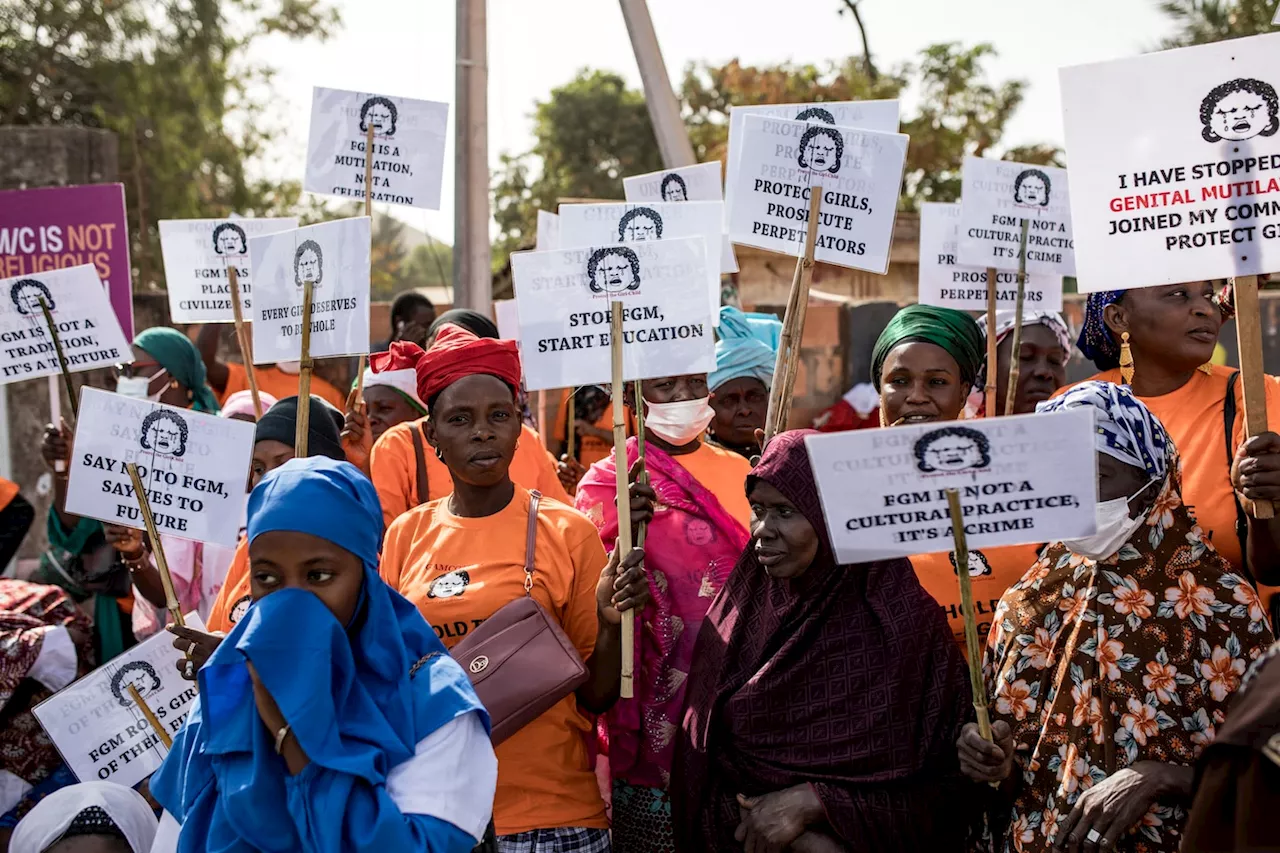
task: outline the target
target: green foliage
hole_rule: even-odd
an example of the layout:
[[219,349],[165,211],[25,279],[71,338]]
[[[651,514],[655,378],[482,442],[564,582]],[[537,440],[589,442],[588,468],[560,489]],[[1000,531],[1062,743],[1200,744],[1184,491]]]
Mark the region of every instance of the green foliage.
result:
[[262,215],[290,211],[300,196],[300,184],[255,178],[245,168],[268,149],[281,131],[255,93],[269,90],[272,70],[248,61],[249,48],[259,39],[275,34],[293,38],[324,37],[338,22],[337,12],[323,0],[0,0],[0,124],[39,125],[76,125],[113,130],[119,138],[120,180],[125,184],[137,288],[159,287],[163,280],[156,223],[159,219],[226,216],[232,212]]
[[1162,0],[1158,8],[1177,25],[1176,34],[1162,42],[1161,47],[1171,48],[1208,43],[1238,37],[1259,34],[1272,31],[1271,22],[1277,10],[1277,0]]

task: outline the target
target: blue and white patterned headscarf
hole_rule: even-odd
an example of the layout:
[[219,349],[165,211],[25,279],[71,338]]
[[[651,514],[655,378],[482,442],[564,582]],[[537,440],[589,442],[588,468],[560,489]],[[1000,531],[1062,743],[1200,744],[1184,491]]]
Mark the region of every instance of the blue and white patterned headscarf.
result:
[[1060,396],[1037,405],[1036,413],[1046,413],[1087,406],[1095,409],[1095,449],[1124,463],[1145,470],[1152,479],[1163,480],[1176,465],[1176,448],[1160,421],[1126,387],[1103,381],[1088,381],[1075,386]]
[[1084,315],[1084,321],[1077,342],[1077,346],[1083,355],[1095,364],[1099,370],[1110,370],[1119,366],[1120,345],[1106,325],[1104,318],[1104,311],[1106,307],[1119,301],[1125,295],[1122,290],[1096,292],[1089,295]]

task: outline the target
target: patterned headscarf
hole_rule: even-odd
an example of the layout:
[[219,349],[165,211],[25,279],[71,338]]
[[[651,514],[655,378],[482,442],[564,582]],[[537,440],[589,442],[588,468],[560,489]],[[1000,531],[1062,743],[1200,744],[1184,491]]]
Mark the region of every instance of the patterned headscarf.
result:
[[1095,409],[1095,449],[1126,464],[1145,470],[1152,479],[1163,480],[1170,470],[1176,467],[1176,449],[1160,421],[1126,387],[1103,381],[1088,381],[1075,386],[1061,396],[1037,404],[1037,414],[1087,406]]
[[[1023,328],[1035,325],[1043,325],[1052,331],[1065,351],[1069,354],[1071,349],[1070,334],[1068,326],[1059,313],[1047,311],[1032,311],[1023,313]],[[1013,332],[1016,320],[1016,311],[1007,309],[995,312],[994,334],[997,345]],[[988,315],[985,314],[978,318],[977,323],[985,338],[988,333]]]
[[928,305],[914,304],[901,309],[890,321],[878,339],[873,349],[871,380],[878,392],[881,385],[881,371],[889,353],[900,344],[919,341],[935,344],[948,352],[956,361],[959,367],[962,381],[970,385],[975,383],[983,358],[985,342],[971,316],[958,310]]
[[1084,321],[1077,342],[1077,346],[1083,355],[1095,364],[1099,370],[1109,370],[1119,366],[1119,344],[1106,325],[1104,318],[1104,311],[1106,307],[1119,301],[1126,291],[1120,290],[1095,292],[1089,295],[1085,311]]

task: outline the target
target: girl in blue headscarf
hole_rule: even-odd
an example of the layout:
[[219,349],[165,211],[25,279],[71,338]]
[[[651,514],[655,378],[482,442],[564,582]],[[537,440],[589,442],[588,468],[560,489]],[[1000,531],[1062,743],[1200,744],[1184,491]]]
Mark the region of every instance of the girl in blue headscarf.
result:
[[498,766],[488,737],[488,718],[467,679],[414,606],[384,584],[376,571],[382,535],[381,508],[373,485],[352,465],[322,457],[292,460],[266,476],[250,495],[248,533],[254,603],[198,674],[200,694],[163,765],[151,780],[151,791],[166,811],[160,837],[181,831],[173,849],[185,853],[247,851],[418,851],[464,853],[478,844],[490,819]]
[[708,375],[708,386],[711,392],[711,405],[717,414],[708,431],[712,441],[749,459],[761,453],[755,432],[764,428],[770,388],[772,382],[782,325],[774,315],[744,312],[731,306],[722,306],[716,330],[718,338],[715,348],[716,369]]

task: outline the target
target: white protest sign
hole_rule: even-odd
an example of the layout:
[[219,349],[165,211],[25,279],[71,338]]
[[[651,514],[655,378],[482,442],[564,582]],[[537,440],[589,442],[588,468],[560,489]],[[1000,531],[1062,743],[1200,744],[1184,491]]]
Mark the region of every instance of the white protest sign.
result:
[[247,498],[245,491],[254,441],[254,424],[146,401],[85,387],[82,392],[66,504],[66,512],[136,529],[145,529],[126,464],[135,462],[146,489],[155,523],[161,534],[232,547],[237,545]]
[[720,304],[720,269],[716,253],[722,241],[723,206],[721,201],[676,203],[656,202],[645,205],[628,203],[588,204],[561,204],[560,209],[560,248],[564,249],[620,243],[699,237],[705,240],[709,262],[706,267],[706,291],[709,308],[712,314],[718,312]]
[[960,234],[956,257],[963,265],[1017,271],[1019,267],[1019,252],[1022,219],[1028,221],[1026,272],[1049,275],[1075,275],[1075,258],[1067,170],[966,156],[963,165]]
[[374,128],[372,191],[373,201],[437,210],[440,204],[449,104],[371,93],[314,87],[304,190],[353,199],[365,199],[365,151],[368,127]]
[[[987,311],[986,271],[982,268],[959,265],[956,256],[961,214],[960,203],[941,203],[925,202],[920,208],[920,231],[918,297],[919,303],[972,311]],[[1025,311],[1060,311],[1062,306],[1062,276],[1028,274],[1025,286],[1024,307]],[[999,271],[997,275],[997,309],[1016,309],[1017,272]]]
[[253,353],[255,365],[298,360],[301,356],[301,322],[305,281],[312,281],[313,293],[310,356],[316,358],[369,353],[370,331],[369,321],[371,242],[371,218],[358,217],[327,222],[249,240],[256,291],[253,328]]
[[611,379],[610,302],[616,300],[624,304],[624,379],[630,380],[708,372],[714,369],[714,317],[705,294],[706,271],[705,242],[702,238],[684,238],[541,252],[514,253],[512,259],[522,358],[528,390],[554,389],[606,383]]
[[559,248],[559,218],[557,214],[539,210],[537,214],[536,237],[536,250],[541,251]]
[[55,323],[68,371],[79,372],[133,361],[132,351],[110,303],[110,298],[93,265],[87,264],[0,280],[0,380],[0,384],[60,374],[57,351],[40,306],[41,301],[49,307]]
[[852,564],[954,549],[946,489],[959,489],[969,548],[1042,543],[1087,536],[1095,533],[1096,461],[1094,446],[1094,412],[1090,409],[1073,409],[1065,412],[916,425],[813,436],[805,438],[830,535],[839,563]]
[[[721,163],[716,162],[706,163],[623,178],[624,196],[628,203],[721,201],[723,197],[721,178]],[[735,273],[739,270],[732,246],[727,234],[723,234],[721,240],[720,272],[724,274]]]
[[[106,781],[132,787],[148,777],[161,765],[168,751],[127,688],[131,683],[171,738],[177,733],[197,695],[196,683],[183,679],[176,666],[183,654],[173,647],[173,636],[163,630],[116,657],[34,707],[33,713],[80,782]],[[204,625],[195,613],[184,617],[188,627],[204,631]]]
[[1280,64],[1280,34],[1265,34],[1105,63],[1061,69],[1060,77],[1077,242],[1079,288],[1080,292],[1134,288],[1280,271]]
[[297,220],[293,218],[272,218],[252,219],[236,217],[232,220],[208,219],[160,220],[159,229],[171,318],[175,324],[202,323],[229,323],[235,321],[231,301],[228,268],[235,266],[244,317],[250,318],[252,286],[248,244],[249,238],[297,228]]
[[496,324],[498,328],[500,339],[511,340],[518,340],[518,328],[519,324],[516,303],[514,299],[498,300],[493,301]]
[[737,192],[729,216],[729,236],[735,242],[796,256],[803,254],[810,184],[824,188],[814,257],[819,261],[883,274],[887,271],[891,242],[908,141],[905,135],[754,116],[744,119]]

